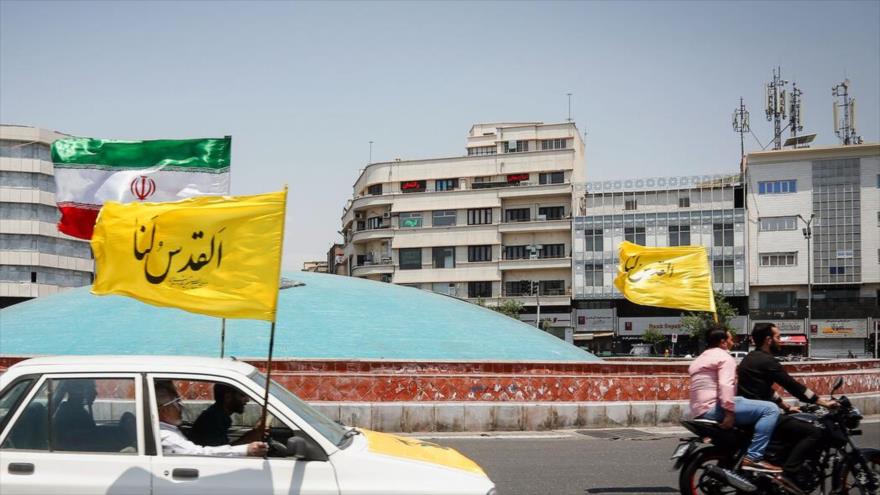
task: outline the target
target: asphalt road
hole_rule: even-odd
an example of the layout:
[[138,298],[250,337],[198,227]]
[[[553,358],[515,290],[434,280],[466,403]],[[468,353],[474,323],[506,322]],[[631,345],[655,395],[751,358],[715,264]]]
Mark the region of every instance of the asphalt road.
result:
[[[418,436],[434,442],[455,448],[480,464],[496,484],[500,495],[543,494],[678,494],[677,473],[670,471],[672,465],[669,458],[681,436],[687,436],[684,429],[666,429],[586,430],[591,433],[601,435],[618,432],[634,438],[604,439],[578,433],[570,430],[543,434],[530,434],[523,432],[512,434],[491,434],[485,437],[474,436]],[[863,425],[864,435],[855,439],[859,446],[880,446],[880,421]]]

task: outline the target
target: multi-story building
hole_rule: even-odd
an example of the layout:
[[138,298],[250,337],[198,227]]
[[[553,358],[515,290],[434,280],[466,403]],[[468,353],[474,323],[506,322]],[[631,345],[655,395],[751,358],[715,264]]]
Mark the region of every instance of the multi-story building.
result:
[[575,123],[545,124],[538,122],[475,124],[467,137],[466,156],[369,163],[353,185],[353,197],[346,206],[342,219],[348,275],[417,287],[489,305],[512,299],[525,305],[524,320],[534,321],[539,304],[543,319],[559,327],[568,326],[570,318],[571,270],[571,216],[578,203],[573,194],[573,185],[584,182],[584,145]]
[[319,273],[328,273],[328,266],[326,261],[322,260],[317,260],[315,261],[304,261],[302,271],[314,272]]
[[[773,321],[781,328],[787,343],[804,347],[809,340],[810,354],[817,357],[860,356],[873,352],[873,334],[880,321],[880,155],[880,144],[871,144],[771,151],[748,154],[747,162],[749,230],[750,296],[749,305],[752,321]],[[811,245],[804,231],[811,218]],[[811,322],[808,308],[810,287],[812,291]]]
[[90,247],[88,242],[59,233],[56,226],[59,216],[54,197],[55,186],[50,151],[51,142],[65,136],[52,131],[25,126],[1,125],[0,130],[0,308],[25,300],[54,293],[65,288],[89,285],[93,279],[94,264]]
[[337,243],[333,243],[327,253],[327,271],[332,274],[345,275],[347,266],[346,265],[344,253],[344,245]]
[[[627,352],[632,342],[638,341],[647,329],[654,328],[671,337],[681,333],[680,310],[640,306],[627,301],[613,284],[618,264],[618,245],[624,240],[646,246],[674,246],[701,245],[707,248],[713,271],[714,288],[743,313],[733,324],[746,328],[746,297],[748,292],[746,263],[745,194],[740,173],[720,175],[648,178],[587,182],[585,197],[585,215],[574,218],[573,235],[574,254],[573,273],[573,313],[576,343],[590,346],[594,351],[610,350],[613,334],[617,336],[615,352]],[[682,345],[686,345],[687,336],[681,335]]]

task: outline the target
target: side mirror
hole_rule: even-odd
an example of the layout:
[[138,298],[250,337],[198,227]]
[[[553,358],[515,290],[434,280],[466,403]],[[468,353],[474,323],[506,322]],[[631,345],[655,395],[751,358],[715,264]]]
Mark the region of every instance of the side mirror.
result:
[[833,387],[829,395],[833,395],[836,391],[838,389],[842,386],[844,381],[842,377],[838,377],[836,381],[834,382]]
[[316,460],[321,461],[327,461],[326,453],[317,445],[304,438],[296,436],[292,436],[287,441],[286,445],[287,451],[286,453],[288,457],[293,457],[299,460],[312,461]]

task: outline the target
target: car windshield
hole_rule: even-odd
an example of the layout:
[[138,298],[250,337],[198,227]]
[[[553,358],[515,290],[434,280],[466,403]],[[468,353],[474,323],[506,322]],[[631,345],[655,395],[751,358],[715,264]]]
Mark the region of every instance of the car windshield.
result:
[[[276,382],[273,379],[270,384],[270,393],[275,397],[280,400],[289,408],[312,427],[335,445],[339,445],[344,438],[347,429],[329,418],[305,402]],[[258,371],[255,371],[248,376],[262,387],[266,382],[266,376]]]

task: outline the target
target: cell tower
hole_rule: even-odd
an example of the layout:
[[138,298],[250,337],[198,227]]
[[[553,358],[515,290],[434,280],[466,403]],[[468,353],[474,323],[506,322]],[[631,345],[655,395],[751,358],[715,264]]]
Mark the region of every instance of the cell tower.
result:
[[740,169],[742,173],[744,170],[744,161],[745,157],[744,152],[744,134],[750,132],[749,113],[745,108],[743,99],[741,96],[739,108],[734,111],[732,122],[734,131],[740,133],[741,147],[741,152]]
[[[832,88],[832,94],[835,98],[833,106],[834,125],[835,133],[841,140],[843,145],[860,144],[863,142],[861,136],[856,135],[856,124],[855,99],[849,97],[848,92],[850,81],[846,78],[843,82],[837,85]],[[842,116],[840,111],[841,107],[843,109]]]
[[781,67],[777,67],[773,72],[773,81],[766,86],[766,107],[765,111],[767,120],[774,122],[774,137],[773,141],[774,145],[773,149],[778,150],[782,148],[781,134],[782,130],[781,126],[782,120],[786,118],[786,95],[785,86],[789,82],[781,79]]
[[792,89],[790,94],[789,117],[789,125],[791,136],[791,138],[797,141],[798,132],[803,131],[802,106],[802,91],[798,89],[795,82],[792,82]]

